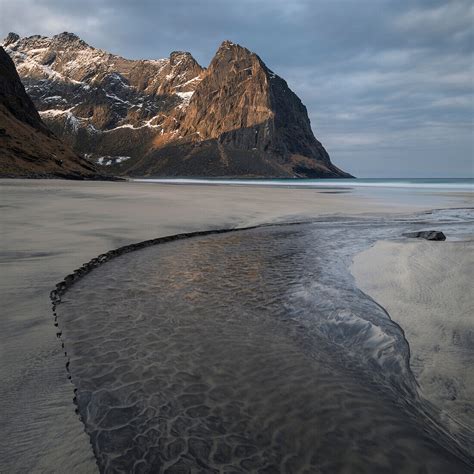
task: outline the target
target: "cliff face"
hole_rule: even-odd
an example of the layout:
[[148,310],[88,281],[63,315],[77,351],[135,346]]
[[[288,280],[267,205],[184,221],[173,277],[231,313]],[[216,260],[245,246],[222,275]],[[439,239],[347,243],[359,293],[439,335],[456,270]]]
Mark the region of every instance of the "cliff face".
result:
[[64,33],[51,38],[36,36],[24,39],[12,34],[3,42],[16,63],[19,72],[42,117],[49,126],[77,150],[116,173],[138,176],[206,176],[333,177],[348,176],[331,164],[328,154],[313,135],[305,107],[283,80],[268,69],[259,57],[245,48],[227,41],[221,45],[208,68],[204,70],[187,52],[172,52],[169,58],[160,60],[128,60],[91,47],[71,33]]
[[0,177],[60,177],[77,179],[94,178],[101,178],[100,174],[92,164],[78,155],[62,143],[43,123],[33,103],[26,93],[12,61],[4,49],[0,46]]
[[249,158],[262,161],[262,166],[271,165],[274,169],[272,174],[313,176],[336,175],[344,174],[332,165],[326,151],[313,135],[306,109],[300,100],[288,87],[286,82],[267,68],[257,55],[238,45],[226,41],[221,45],[193,95],[181,128],[184,135],[192,136],[196,133],[201,140],[215,139],[230,153],[236,150],[250,154]]

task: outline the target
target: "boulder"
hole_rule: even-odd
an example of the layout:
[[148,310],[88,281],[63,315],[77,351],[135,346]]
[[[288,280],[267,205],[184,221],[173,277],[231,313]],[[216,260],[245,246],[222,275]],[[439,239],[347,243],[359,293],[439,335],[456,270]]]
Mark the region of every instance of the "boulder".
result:
[[428,240],[437,241],[445,241],[446,237],[444,233],[440,231],[432,230],[428,230],[430,231],[423,231],[413,232],[402,234],[405,236],[411,238],[420,238]]

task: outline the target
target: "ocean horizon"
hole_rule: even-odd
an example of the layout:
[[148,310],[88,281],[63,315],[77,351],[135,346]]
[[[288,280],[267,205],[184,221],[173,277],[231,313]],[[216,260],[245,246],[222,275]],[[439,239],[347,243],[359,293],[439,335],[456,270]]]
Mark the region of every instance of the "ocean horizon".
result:
[[292,178],[280,179],[265,179],[257,178],[241,179],[219,178],[136,178],[131,180],[137,182],[171,184],[210,184],[223,185],[268,186],[314,187],[377,187],[410,188],[451,189],[455,190],[474,191],[474,178],[349,178],[327,179]]

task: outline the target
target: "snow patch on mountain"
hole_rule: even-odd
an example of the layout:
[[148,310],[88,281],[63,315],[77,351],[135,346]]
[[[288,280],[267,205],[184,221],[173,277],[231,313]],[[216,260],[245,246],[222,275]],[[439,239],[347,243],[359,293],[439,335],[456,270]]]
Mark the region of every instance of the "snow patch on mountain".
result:
[[194,91],[190,91],[188,92],[176,92],[176,95],[180,97],[182,100],[181,104],[177,108],[184,109],[189,105],[192,95],[193,97]]
[[119,164],[132,158],[129,156],[102,156],[97,159],[97,164],[105,166],[109,166],[117,164]]

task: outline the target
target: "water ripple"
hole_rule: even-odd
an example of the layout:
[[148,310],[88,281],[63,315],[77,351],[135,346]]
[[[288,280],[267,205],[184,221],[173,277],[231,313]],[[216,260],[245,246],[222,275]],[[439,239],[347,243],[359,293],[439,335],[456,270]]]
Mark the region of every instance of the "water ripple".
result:
[[[435,407],[418,396],[417,385],[409,367],[409,347],[401,329],[377,303],[356,288],[347,268],[352,256],[378,239],[399,237],[405,229],[417,228],[426,222],[427,215],[397,220],[332,218],[309,224],[275,226],[176,240],[135,250],[132,246],[97,260],[68,279],[53,294],[79,412],[102,472],[309,472],[332,473],[427,472],[431,473],[472,472],[471,462],[460,440],[438,423]],[[455,225],[445,215],[438,225]]]

